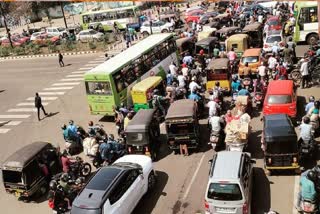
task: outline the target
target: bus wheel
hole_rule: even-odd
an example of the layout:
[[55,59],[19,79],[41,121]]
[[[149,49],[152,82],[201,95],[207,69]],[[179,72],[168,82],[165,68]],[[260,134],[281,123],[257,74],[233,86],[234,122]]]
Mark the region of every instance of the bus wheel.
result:
[[307,37],[307,41],[308,45],[312,45],[316,43],[319,39],[319,36],[316,34],[312,34]]

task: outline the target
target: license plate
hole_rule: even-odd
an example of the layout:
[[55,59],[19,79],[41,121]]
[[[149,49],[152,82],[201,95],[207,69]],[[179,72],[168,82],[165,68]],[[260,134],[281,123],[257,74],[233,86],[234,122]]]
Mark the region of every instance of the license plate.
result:
[[218,212],[227,213],[234,213],[235,209],[234,208],[230,208],[216,207],[216,211]]

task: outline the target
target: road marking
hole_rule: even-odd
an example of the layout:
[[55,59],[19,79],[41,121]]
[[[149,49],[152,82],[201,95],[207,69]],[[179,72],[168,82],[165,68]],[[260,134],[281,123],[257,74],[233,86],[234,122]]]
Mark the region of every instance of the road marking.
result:
[[204,160],[205,154],[203,154],[201,158],[200,162],[199,162],[195,172],[189,184],[183,197],[183,200],[185,200],[188,195],[192,185],[195,180],[196,177],[202,164],[203,160]]
[[10,129],[0,128],[0,134],[4,134],[8,132],[9,130],[10,132]]
[[68,90],[74,88],[72,87],[53,87],[49,88],[45,88],[42,90],[48,91],[63,90]]
[[[18,103],[17,106],[34,106],[34,102],[28,102],[30,103],[25,102],[27,103]],[[43,107],[44,106],[48,105],[48,102],[42,102]]]
[[66,93],[64,92],[39,92],[39,96],[40,94],[41,96],[44,95],[63,95]]
[[81,81],[85,79],[81,78],[69,78],[67,79],[62,79],[59,81],[67,81],[65,82],[70,81]]
[[[54,100],[55,100],[59,97],[42,97],[41,99],[45,101]],[[25,100],[32,101],[30,100],[34,101],[35,98],[34,97],[30,97]]]
[[75,71],[70,73],[77,74],[82,74],[87,72],[85,71]]
[[64,83],[55,83],[51,85],[54,86],[63,86],[74,85],[78,85],[81,83],[79,82],[68,82],[70,83],[66,82]]
[[96,63],[88,63],[85,65],[83,65],[88,67],[91,66],[96,66],[102,64],[100,63],[94,62]]
[[38,110],[35,108],[13,108],[15,109],[10,109],[6,111],[8,112],[35,112]]
[[67,78],[72,77],[72,78],[75,77],[83,77],[85,75],[83,74],[71,74],[73,75],[68,75],[66,76]]
[[300,176],[295,176],[294,185],[293,201],[293,207],[292,214],[298,214],[298,212],[295,206],[296,204],[296,198],[297,200],[296,196],[298,195],[299,191],[299,186]]
[[89,61],[88,64],[95,63],[101,63],[106,61],[104,60],[100,60],[102,59],[98,60]]
[[0,118],[3,119],[14,119],[12,118],[17,119],[24,119],[30,117],[30,115],[0,115]]
[[78,69],[79,70],[89,70],[95,67],[83,67]]
[[23,122],[21,121],[0,121],[0,125],[11,126],[16,126],[20,124],[21,123]]

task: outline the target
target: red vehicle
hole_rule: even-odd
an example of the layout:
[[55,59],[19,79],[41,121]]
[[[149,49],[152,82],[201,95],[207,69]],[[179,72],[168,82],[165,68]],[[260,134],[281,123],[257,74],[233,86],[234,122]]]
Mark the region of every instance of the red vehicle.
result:
[[[23,45],[23,43],[16,39],[11,39],[12,43],[13,46],[15,47],[19,47]],[[4,39],[3,41],[2,39],[1,46],[6,47],[10,47],[10,43],[9,39]]]
[[268,24],[269,28],[269,30],[280,30],[282,29],[282,25],[278,16],[272,16],[267,20],[266,24]]
[[16,40],[18,40],[22,43],[24,43],[22,44],[26,43],[30,41],[30,37],[21,35],[19,34],[15,34],[11,36],[13,37],[12,38]]
[[195,9],[197,10],[193,10],[189,12],[186,12],[185,17],[185,22],[189,25],[191,25],[193,21],[199,22],[197,21],[199,21],[201,16],[205,13],[204,11],[200,9]]
[[60,37],[58,36],[53,36],[46,34],[42,34],[38,36],[37,36],[35,40],[32,41],[33,43],[38,45],[41,46],[47,46],[49,41],[53,42],[51,43],[57,45],[60,43]]
[[271,81],[268,86],[263,106],[263,115],[278,114],[286,114],[290,116],[291,118],[295,119],[297,114],[297,97],[295,88],[294,84],[292,80],[274,80],[276,81]]

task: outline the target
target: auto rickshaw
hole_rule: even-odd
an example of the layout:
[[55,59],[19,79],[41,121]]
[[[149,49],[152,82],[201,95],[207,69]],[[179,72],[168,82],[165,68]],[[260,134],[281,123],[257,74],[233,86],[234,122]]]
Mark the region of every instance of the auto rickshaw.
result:
[[238,72],[240,76],[241,75],[244,67],[245,67],[245,63],[248,63],[248,65],[251,69],[252,73],[256,73],[258,72],[257,70],[258,68],[261,64],[262,63],[261,54],[262,49],[260,48],[251,48],[246,50],[245,50],[240,60],[239,68]]
[[235,52],[236,52],[238,57],[241,57],[244,51],[249,48],[249,36],[246,34],[236,34],[231,36],[225,41],[226,45],[226,51],[228,52],[233,48]]
[[207,70],[207,82],[206,86],[207,90],[215,88],[214,87],[216,82],[219,82],[221,87],[228,93],[231,92],[231,75],[229,71],[230,69],[229,62],[228,58],[219,58],[215,59],[212,59],[209,63],[206,70]]
[[159,151],[160,145],[160,141],[159,139],[160,135],[159,120],[156,119],[154,115],[155,111],[154,109],[142,109],[138,111],[138,112],[129,123],[125,130],[126,138],[126,142],[127,150],[129,154],[144,154],[151,157],[154,161],[156,159]]
[[[7,193],[13,194],[17,197],[22,200],[29,200],[33,196],[40,196],[46,193],[48,189],[50,178],[54,175],[60,173],[62,170],[59,157],[58,150],[52,144],[45,142],[35,142],[25,146],[14,153],[4,161],[1,169],[2,173],[2,178],[5,189]],[[46,175],[42,167],[46,167],[49,173]]]
[[188,53],[193,53],[194,51],[195,46],[195,42],[193,38],[187,37],[183,37],[185,38],[180,38],[176,40],[177,50],[178,48],[179,55],[183,56],[185,53],[190,52]]
[[250,39],[250,46],[254,48],[262,48],[263,44],[263,26],[261,23],[257,22],[255,22],[255,23],[247,25],[242,29],[242,32],[249,35]]
[[150,103],[152,99],[153,90],[157,88],[160,92],[164,92],[165,91],[162,83],[162,78],[159,76],[151,76],[134,85],[132,88],[131,92],[134,109],[136,112],[140,109],[148,109],[151,107]]
[[217,27],[220,29],[221,28],[224,26],[228,26],[226,25],[230,26],[232,24],[232,20],[230,14],[226,13],[222,13],[224,14],[220,14],[213,18],[213,22],[215,22],[219,23]]
[[171,104],[166,115],[165,120],[166,129],[169,148],[176,152],[180,149],[180,144],[186,144],[188,148],[197,149],[199,145],[200,137],[199,124],[197,116],[197,109],[196,104],[193,100],[185,99],[180,99],[182,100],[177,100]]
[[237,33],[241,32],[241,28],[234,26],[232,27],[225,27],[220,29],[216,31],[216,34],[219,39],[219,41],[225,41],[226,38]]
[[213,37],[215,33],[215,31],[218,29],[214,28],[202,28],[204,29],[200,32],[198,34],[197,40],[200,41],[203,39],[210,37]]
[[195,44],[195,53],[198,54],[200,50],[204,49],[204,53],[206,57],[211,58],[213,53],[213,50],[216,44],[218,44],[218,38],[216,37],[209,37],[204,39],[203,39],[199,41]]
[[299,152],[297,139],[297,135],[295,131],[294,127],[288,115],[284,114],[273,114],[264,116],[263,121],[264,126],[262,136],[262,143],[264,150],[265,155],[264,162],[265,168],[270,175],[272,171],[279,170],[294,170],[298,173],[300,171],[299,160]]

